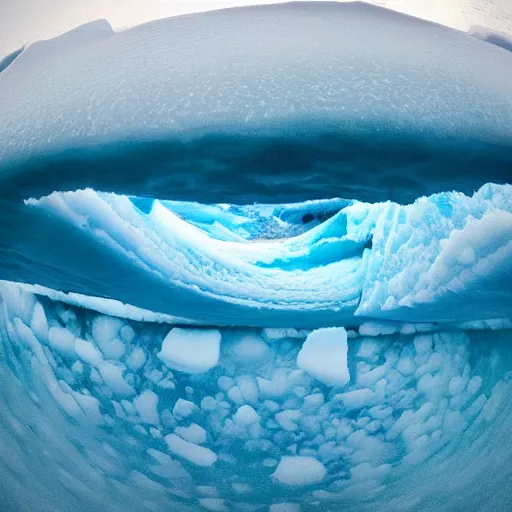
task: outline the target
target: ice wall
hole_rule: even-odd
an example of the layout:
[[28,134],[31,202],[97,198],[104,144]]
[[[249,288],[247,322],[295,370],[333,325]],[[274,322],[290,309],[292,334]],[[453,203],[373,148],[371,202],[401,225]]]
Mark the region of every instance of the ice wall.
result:
[[[141,201],[113,194],[97,193],[91,190],[54,194],[37,200],[29,199],[24,207],[47,224],[48,238],[40,236],[22,250],[28,262],[23,270],[15,269],[15,279],[59,291],[68,291],[93,297],[105,297],[173,318],[174,322],[200,325],[278,327],[289,326],[314,328],[359,324],[367,319],[407,322],[459,322],[512,317],[510,290],[512,251],[512,186],[487,184],[470,197],[456,191],[421,198],[404,207],[392,202],[372,204],[351,201],[332,215],[332,202],[298,204],[295,210],[307,212],[321,206],[333,216],[294,236],[297,229],[290,206],[254,206],[253,211],[268,211],[263,221],[240,208],[237,216],[226,208],[151,201],[150,207],[142,209]],[[279,226],[284,238],[279,241],[261,238],[261,224]],[[192,225],[172,211],[173,206],[179,212],[202,220],[202,224]],[[57,261],[58,275],[48,271]],[[94,299],[83,302],[90,308]],[[79,304],[81,299],[76,296],[72,301]]]

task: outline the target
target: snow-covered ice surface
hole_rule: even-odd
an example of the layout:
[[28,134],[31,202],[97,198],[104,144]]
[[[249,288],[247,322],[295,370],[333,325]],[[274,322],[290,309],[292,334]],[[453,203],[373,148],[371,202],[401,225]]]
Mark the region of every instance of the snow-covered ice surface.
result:
[[[104,303],[75,295],[69,298],[38,288],[39,292],[79,305],[135,319],[144,319],[145,314],[135,308],[152,311],[147,319],[198,325],[278,327],[288,326],[312,328],[360,324],[364,319],[422,322],[459,322],[512,317],[512,186],[488,183],[469,196],[459,192],[446,192],[419,198],[413,204],[401,205],[390,201],[372,204],[355,201],[332,212],[332,203],[323,204],[324,211],[331,216],[305,230],[302,219],[309,219],[308,202],[301,205],[304,214],[296,220],[283,206],[262,205],[256,218],[245,211],[235,214],[220,207],[195,205],[195,219],[202,217],[201,227],[191,223],[170,209],[176,207],[184,216],[187,205],[155,200],[146,208],[135,198],[86,190],[54,194],[42,198],[27,200],[25,208],[44,219],[53,234],[69,233],[74,239],[74,247],[38,241],[38,262],[60,260],[63,250],[74,254],[67,262],[68,273],[58,280],[66,279],[66,288],[90,295],[107,297],[137,307],[109,309]],[[178,361],[187,353],[179,354],[178,329],[165,345],[162,357]],[[262,219],[270,219],[270,224],[280,225],[283,240],[260,238]],[[211,236],[214,224],[222,225],[225,232],[238,234],[239,238]],[[39,284],[51,285],[54,277],[46,268],[37,279]],[[110,268],[108,280],[103,279],[104,268]],[[27,280],[22,272],[18,270],[16,279]],[[90,260],[102,261],[101,265],[90,266]],[[208,361],[203,364],[215,364],[213,352]],[[244,224],[245,239],[239,230]]]
[[477,37],[364,4],[302,3],[229,10],[162,20],[116,33],[103,21],[91,23],[52,40],[33,44],[0,61],[0,512],[193,512],[204,510],[227,512],[410,512],[509,511],[512,500],[512,400],[512,52]]
[[364,3],[304,2],[227,10],[160,20],[114,34],[101,20],[52,40],[28,46],[0,75],[0,183],[2,192],[22,189],[35,195],[86,187],[152,197],[246,204],[254,202],[292,202],[333,197],[374,201],[386,199],[411,201],[420,196],[453,189],[468,193],[488,181],[505,182],[510,175],[512,108],[510,85],[512,81],[512,53],[458,31]]

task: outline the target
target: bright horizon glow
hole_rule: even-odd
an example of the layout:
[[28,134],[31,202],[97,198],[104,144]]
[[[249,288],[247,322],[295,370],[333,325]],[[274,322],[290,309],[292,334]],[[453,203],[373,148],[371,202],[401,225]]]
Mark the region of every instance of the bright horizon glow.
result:
[[[161,18],[238,6],[279,3],[274,0],[148,0],[144,2],[137,0],[125,0],[121,8],[117,0],[95,0],[86,3],[80,0],[4,0],[0,8],[0,57],[9,53],[28,43],[53,37],[95,19],[107,19],[114,29],[118,30]],[[369,0],[369,2],[461,30],[467,30],[474,25],[481,25],[501,32],[512,33],[512,9],[508,0],[416,0]],[[487,2],[487,6],[482,5]]]

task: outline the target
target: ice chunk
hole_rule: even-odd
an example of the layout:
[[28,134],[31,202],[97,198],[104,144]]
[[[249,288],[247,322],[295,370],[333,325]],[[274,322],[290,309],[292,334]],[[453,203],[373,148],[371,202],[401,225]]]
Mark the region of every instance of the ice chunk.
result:
[[300,351],[297,358],[297,365],[319,381],[331,386],[345,386],[350,380],[350,376],[347,364],[347,355],[348,351],[347,338],[347,334],[345,328],[330,328],[326,329],[320,329],[313,331],[309,334]]
[[235,415],[235,421],[240,425],[244,426],[259,422],[260,418],[254,408],[249,405],[244,405],[238,409]]
[[218,330],[208,329],[210,330],[173,328],[164,339],[161,350],[158,354],[159,359],[167,366],[171,369],[181,371],[185,373],[195,374],[204,373],[218,365],[220,354],[220,347],[221,335]]
[[277,422],[284,430],[289,431],[294,431],[298,429],[297,423],[300,419],[301,415],[300,411],[296,410],[285,410],[276,414],[275,418]]
[[259,396],[259,389],[258,384],[254,376],[248,375],[242,375],[236,379],[237,386],[245,402],[254,404],[258,402]]
[[415,336],[414,341],[414,346],[417,354],[421,356],[421,355],[425,355],[430,353],[432,349],[433,345],[433,339],[432,335],[428,334],[421,335]]
[[136,334],[133,328],[129,325],[125,325],[121,328],[120,333],[120,337],[123,342],[127,344],[131,344],[136,335]]
[[99,351],[91,342],[81,339],[77,338],[75,341],[75,351],[81,360],[94,367],[98,366],[102,360],[102,355]]
[[336,395],[334,398],[336,401],[340,401],[349,409],[361,409],[369,406],[374,405],[377,397],[375,392],[373,390],[366,388],[360,389],[351,391],[341,394]]
[[466,383],[463,378],[459,376],[455,376],[450,380],[448,389],[449,393],[451,396],[455,396],[459,394],[464,390]]
[[194,444],[204,444],[206,441],[206,431],[201,427],[195,423],[193,423],[187,427],[178,427],[175,429],[175,433],[185,440]]
[[164,438],[171,452],[178,456],[183,458],[196,465],[206,467],[213,465],[217,460],[217,455],[209,449],[189,442],[174,434],[169,434]]
[[196,487],[196,491],[202,495],[212,497],[218,497],[219,493],[216,487],[212,486],[203,485],[199,485]]
[[229,399],[235,403],[236,405],[240,405],[244,404],[245,401],[243,396],[240,390],[237,386],[235,386],[230,389],[229,390],[227,394]]
[[145,363],[147,359],[146,353],[143,348],[139,347],[134,347],[130,353],[126,361],[127,365],[133,370],[140,369]]
[[184,418],[188,417],[197,412],[199,409],[195,403],[179,398],[175,404],[173,410],[173,416],[180,418]]
[[254,334],[247,334],[249,335],[242,336],[234,345],[232,349],[233,353],[237,360],[242,361],[260,360],[265,357],[269,350],[269,347],[261,337]]
[[234,387],[235,383],[233,379],[227,376],[222,376],[218,378],[217,383],[218,386],[222,391],[227,392],[233,387]]
[[92,335],[97,344],[101,346],[112,341],[117,338],[120,330],[125,325],[122,320],[104,315],[99,315],[93,319],[91,330]]
[[98,370],[105,384],[115,393],[121,396],[129,396],[134,394],[135,392],[134,388],[125,381],[123,377],[123,370],[118,366],[109,362],[103,361],[98,366]]
[[266,328],[262,330],[262,335],[265,340],[269,342],[273,342],[287,337],[287,330],[285,329],[271,328]]
[[390,323],[382,322],[364,322],[359,328],[359,334],[363,336],[367,336],[374,337],[384,335],[388,335],[393,334],[399,331],[401,327],[401,324],[389,322]]
[[382,341],[369,338],[362,338],[360,344],[357,354],[358,358],[364,359],[364,360],[372,362],[378,359],[382,346]]
[[158,466],[151,466],[151,471],[160,476],[171,479],[177,482],[185,482],[191,480],[190,476],[179,461],[173,459],[168,455],[152,448],[148,448],[147,453],[158,462]]
[[48,334],[48,341],[51,347],[62,353],[69,355],[74,354],[75,336],[68,330],[64,328],[58,327],[50,327]]
[[124,326],[124,322],[119,319],[104,315],[99,315],[93,320],[91,332],[94,339],[104,356],[108,359],[118,360],[123,356],[126,349],[125,344],[118,339],[120,332]]
[[280,482],[287,485],[296,486],[314,485],[322,481],[327,473],[325,466],[321,462],[314,458],[309,456],[284,456],[281,459],[276,470],[271,476]]
[[122,358],[126,350],[126,347],[122,341],[118,339],[115,339],[107,343],[103,343],[100,347],[104,355],[107,359],[118,360]]
[[72,392],[73,397],[74,397],[87,417],[92,420],[98,425],[103,423],[103,417],[100,411],[100,404],[99,400],[94,397],[75,392]]
[[250,492],[251,492],[252,488],[247,484],[243,483],[233,483],[231,486],[234,491],[239,494],[244,494]]
[[36,302],[32,316],[30,327],[31,329],[39,340],[43,340],[47,338],[49,328],[47,319],[44,310],[42,306],[39,302]]
[[81,362],[79,361],[75,361],[71,367],[71,371],[76,374],[78,375],[82,374],[83,370],[83,366]]
[[159,398],[157,394],[150,390],[146,390],[133,400],[134,406],[143,422],[155,425],[158,425],[160,422],[157,408],[158,406]]

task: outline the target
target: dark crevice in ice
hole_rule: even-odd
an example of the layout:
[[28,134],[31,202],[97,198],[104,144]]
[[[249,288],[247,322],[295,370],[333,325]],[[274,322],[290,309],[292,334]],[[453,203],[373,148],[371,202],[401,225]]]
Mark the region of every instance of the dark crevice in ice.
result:
[[23,47],[11,53],[2,59],[0,61],[0,73],[1,73],[7,69],[25,49],[25,45]]

